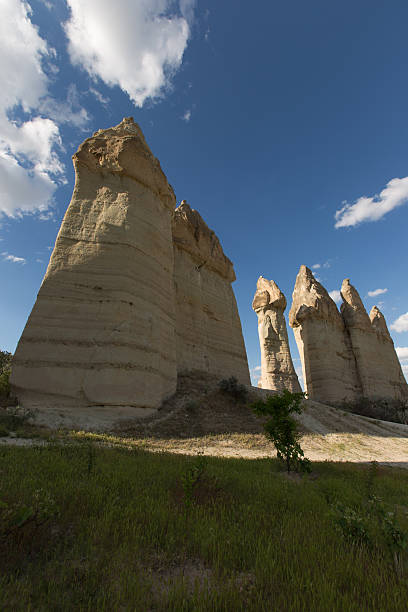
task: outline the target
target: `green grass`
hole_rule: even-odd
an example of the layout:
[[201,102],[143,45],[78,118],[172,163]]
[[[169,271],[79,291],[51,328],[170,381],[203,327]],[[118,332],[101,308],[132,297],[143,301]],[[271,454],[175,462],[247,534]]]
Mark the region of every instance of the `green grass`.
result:
[[[356,508],[364,507],[368,466],[326,463],[313,464],[314,478],[286,479],[277,461],[207,458],[204,477],[198,482],[191,507],[184,503],[182,477],[195,463],[192,457],[104,447],[87,444],[49,445],[36,448],[0,448],[0,610],[99,610],[164,610],[185,611],[216,610],[306,610],[321,611],[404,610],[408,597],[407,573],[398,579],[387,548],[354,544],[337,533],[330,506],[337,501]],[[408,529],[408,472],[381,467],[374,482],[375,492],[397,513],[400,525]]]

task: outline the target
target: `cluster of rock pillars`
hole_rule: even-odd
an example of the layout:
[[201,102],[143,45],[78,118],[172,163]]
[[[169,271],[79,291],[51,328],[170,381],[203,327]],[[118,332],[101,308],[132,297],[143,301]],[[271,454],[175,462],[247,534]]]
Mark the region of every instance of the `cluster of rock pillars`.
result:
[[[83,143],[73,157],[76,179],[73,195],[60,228],[53,253],[35,303],[16,350],[11,380],[12,388],[21,405],[29,407],[79,409],[84,406],[132,406],[138,414],[154,409],[175,392],[179,374],[201,371],[221,378],[235,376],[241,383],[250,384],[247,358],[237,306],[231,283],[236,279],[232,263],[225,255],[216,235],[184,200],[177,208],[175,195],[156,158],[152,154],[137,123],[126,117],[118,126],[97,132]],[[329,403],[357,400],[362,397],[408,399],[408,389],[383,316],[375,306],[368,317],[358,293],[347,279],[343,282],[341,311],[306,266],[301,266],[296,282],[289,319],[294,331],[302,363],[306,390],[310,398]],[[252,306],[257,315],[262,362],[261,385],[263,389],[301,391],[290,353],[284,314],[286,299],[275,283],[260,276]]]

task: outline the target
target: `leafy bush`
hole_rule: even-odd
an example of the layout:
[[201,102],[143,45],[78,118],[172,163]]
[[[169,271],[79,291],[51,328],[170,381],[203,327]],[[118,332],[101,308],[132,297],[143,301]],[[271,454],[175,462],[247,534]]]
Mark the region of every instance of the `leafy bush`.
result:
[[305,395],[304,393],[292,393],[285,389],[280,395],[271,395],[264,401],[260,400],[252,404],[251,407],[257,416],[269,416],[271,417],[264,425],[267,438],[272,441],[277,451],[277,455],[279,459],[285,462],[288,474],[292,467],[297,471],[311,471],[310,461],[304,457],[304,453],[299,443],[300,435],[297,422],[291,415],[294,413],[301,414],[302,411],[301,402]]
[[0,411],[0,430],[7,433],[0,434],[4,436],[9,434],[8,432],[17,430],[25,425],[29,418],[33,417],[33,413],[31,410],[22,408],[23,407],[14,406],[16,407],[9,407]]
[[235,400],[244,402],[247,398],[248,392],[246,387],[242,384],[238,383],[237,377],[229,377],[231,378],[221,380],[219,383],[219,387],[222,392],[226,394],[231,395]]
[[336,503],[332,509],[332,514],[336,528],[343,536],[347,540],[354,544],[368,544],[370,540],[369,529],[369,523],[367,516],[363,516],[358,510],[340,503]]

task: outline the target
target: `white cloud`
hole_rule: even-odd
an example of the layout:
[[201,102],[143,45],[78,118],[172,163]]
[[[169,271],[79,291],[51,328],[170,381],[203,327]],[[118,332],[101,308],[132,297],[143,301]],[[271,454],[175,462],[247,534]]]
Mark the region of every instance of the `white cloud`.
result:
[[[94,78],[100,78],[109,86],[117,85],[126,92],[137,106],[142,106],[147,99],[161,96],[170,83],[171,77],[180,66],[190,34],[190,25],[193,15],[195,0],[180,0],[176,3],[172,0],[118,0],[114,3],[110,0],[67,0],[71,13],[69,21],[64,25],[69,42],[68,47],[72,63],[80,66]],[[171,12],[177,5],[180,10]]]
[[404,332],[408,331],[408,312],[399,317],[390,325],[390,329],[397,332]]
[[331,265],[330,260],[328,260],[322,264],[318,263],[312,265],[312,269],[316,270],[319,269],[324,268],[326,269],[331,267]]
[[14,110],[20,107],[26,113],[31,114],[37,110],[47,95],[48,79],[42,67],[42,61],[53,53],[38,33],[37,29],[30,21],[30,6],[20,0],[3,0],[0,4],[0,72],[2,85],[0,91],[0,212],[12,217],[28,212],[45,209],[50,203],[56,187],[55,179],[63,174],[63,168],[55,151],[55,147],[61,144],[58,126],[52,119],[39,116],[32,116],[24,122],[18,122],[10,118]]
[[46,173],[38,171],[29,171],[21,166],[14,157],[0,151],[0,211],[11,217],[17,214],[45,210],[52,198],[56,185]]
[[104,106],[107,106],[105,105],[109,104],[110,100],[109,98],[102,95],[96,88],[90,87],[89,90],[89,92],[93,94],[96,99]]
[[186,110],[182,118],[185,122],[189,122],[191,118],[191,110]]
[[341,294],[339,290],[333,290],[329,292],[329,295],[336,303],[337,304],[343,301],[342,300]]
[[375,297],[382,294],[386,293],[388,290],[387,288],[381,289],[381,288],[370,291],[368,291],[368,296],[371,297]]
[[395,178],[389,181],[386,187],[379,194],[372,197],[361,197],[353,204],[346,203],[342,208],[335,213],[335,217],[336,221],[335,228],[354,226],[363,222],[376,221],[392,210],[408,202],[408,177],[403,178]]
[[2,254],[4,261],[10,261],[8,262],[23,264],[23,266],[26,262],[26,259],[24,258],[15,256],[6,252],[3,252]]
[[408,347],[396,347],[396,352],[400,361],[404,360],[408,360]]

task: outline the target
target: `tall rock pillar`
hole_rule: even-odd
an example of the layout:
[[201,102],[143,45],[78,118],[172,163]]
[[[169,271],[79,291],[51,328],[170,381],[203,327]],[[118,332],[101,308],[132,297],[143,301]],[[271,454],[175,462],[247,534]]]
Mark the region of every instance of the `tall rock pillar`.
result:
[[284,312],[286,305],[286,298],[274,281],[269,281],[261,276],[257,282],[257,289],[251,306],[258,316],[258,330],[261,352],[261,387],[265,389],[278,390],[286,389],[292,392],[302,392],[291,358]]
[[99,131],[81,145],[73,158],[76,176],[74,192],[60,229],[46,274],[15,354],[11,384],[22,405],[39,406],[127,405],[142,408],[157,408],[164,398],[172,394],[176,387],[175,321],[173,272],[174,268],[171,222],[175,204],[175,196],[157,160],[151,152],[138,125],[129,117],[113,128]]
[[250,384],[249,372],[246,353],[237,306],[231,283],[236,279],[232,262],[226,257],[217,236],[206,224],[199,213],[183,201],[175,211],[173,220],[174,272],[176,315],[176,348],[178,372],[197,371],[205,372],[223,378],[233,376],[245,384]]
[[361,392],[353,354],[343,320],[334,302],[330,297],[325,289],[314,277],[310,269],[302,265],[297,277],[293,294],[293,300],[289,316],[289,321],[294,333],[301,359],[306,389],[309,398],[322,402],[333,403],[340,403],[346,400],[353,401]]

